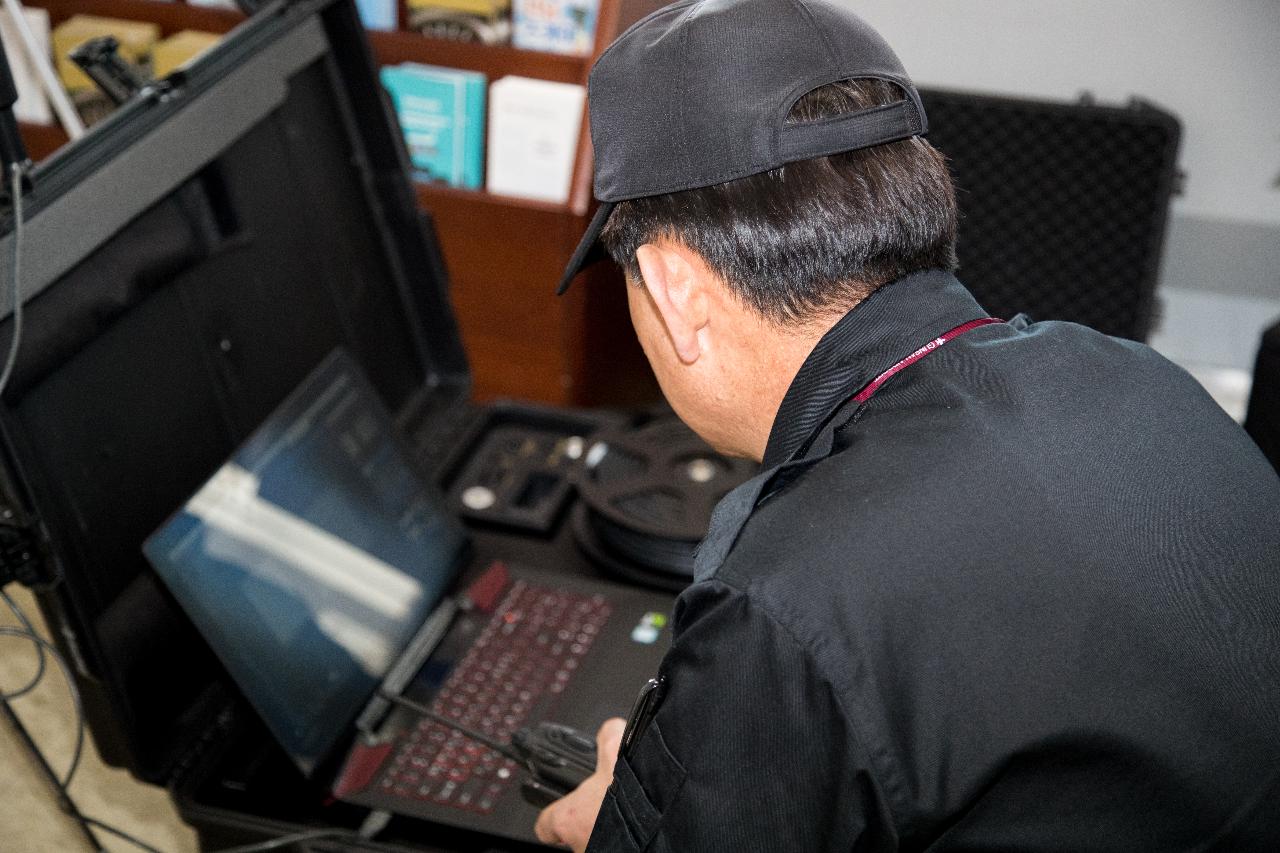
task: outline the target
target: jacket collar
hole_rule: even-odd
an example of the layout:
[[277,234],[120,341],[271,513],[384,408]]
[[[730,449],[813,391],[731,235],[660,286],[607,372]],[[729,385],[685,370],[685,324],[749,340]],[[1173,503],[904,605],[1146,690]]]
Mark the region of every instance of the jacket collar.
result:
[[912,274],[883,286],[853,308],[823,336],[797,372],[779,408],[766,447],[762,468],[768,470],[799,457],[835,411],[877,376],[929,340],[970,320],[988,316],[965,287],[950,273],[934,270]]
[[864,386],[922,345],[971,320],[988,316],[958,280],[947,272],[931,271],[911,275],[882,287],[846,314],[817,344],[795,376],[781,404],[768,441],[761,473],[730,491],[714,510],[708,534],[696,551],[694,579],[701,582],[713,576],[729,554],[745,522],[764,493],[778,477],[795,476],[814,460],[830,453],[834,431],[833,416]]

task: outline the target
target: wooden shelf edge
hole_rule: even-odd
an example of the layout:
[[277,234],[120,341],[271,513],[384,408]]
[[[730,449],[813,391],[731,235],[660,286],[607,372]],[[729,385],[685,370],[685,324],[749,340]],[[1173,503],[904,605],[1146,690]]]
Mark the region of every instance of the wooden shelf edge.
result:
[[158,25],[165,36],[186,29],[200,30],[222,34],[234,28],[246,19],[240,11],[195,6],[180,2],[161,2],[157,0],[27,0],[27,5],[44,8],[49,12],[52,26],[56,27],[61,22],[77,14],[85,14],[151,22]]
[[514,196],[500,195],[481,190],[475,190],[414,181],[414,187],[420,205],[430,207],[433,199],[443,198],[455,201],[465,201],[502,207],[513,207],[540,212],[578,216],[568,203],[558,203]]
[[28,150],[28,154],[33,162],[40,162],[46,158],[69,141],[68,135],[60,125],[46,125],[23,122],[19,122],[19,128],[20,134]]
[[417,62],[484,73],[490,82],[503,76],[514,75],[571,83],[583,83],[586,77],[589,58],[524,50],[506,45],[487,45],[434,38],[410,31],[368,31],[367,35],[379,65],[392,65],[404,62]]

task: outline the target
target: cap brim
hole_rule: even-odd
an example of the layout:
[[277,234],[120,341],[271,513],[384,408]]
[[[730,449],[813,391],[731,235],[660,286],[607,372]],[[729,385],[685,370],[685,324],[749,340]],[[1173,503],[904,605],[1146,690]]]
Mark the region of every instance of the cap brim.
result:
[[556,291],[557,296],[565,293],[576,276],[587,267],[607,257],[604,247],[599,241],[599,236],[612,211],[614,204],[610,202],[602,202],[590,222],[567,267]]

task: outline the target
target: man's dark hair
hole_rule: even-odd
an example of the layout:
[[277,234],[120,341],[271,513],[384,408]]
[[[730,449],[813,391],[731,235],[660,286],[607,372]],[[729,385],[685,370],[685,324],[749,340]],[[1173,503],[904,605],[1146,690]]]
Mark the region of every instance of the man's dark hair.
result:
[[[923,269],[955,270],[956,203],[952,182],[943,156],[920,137],[790,164],[766,172],[708,187],[618,202],[601,236],[609,252],[636,283],[642,281],[635,255],[638,247],[664,237],[696,251],[745,302],[767,318],[782,324],[796,324],[834,309],[847,309],[887,282]],[[806,123],[903,99],[901,91],[891,83],[870,79],[845,81],[821,87],[803,96],[790,111],[788,123]]]

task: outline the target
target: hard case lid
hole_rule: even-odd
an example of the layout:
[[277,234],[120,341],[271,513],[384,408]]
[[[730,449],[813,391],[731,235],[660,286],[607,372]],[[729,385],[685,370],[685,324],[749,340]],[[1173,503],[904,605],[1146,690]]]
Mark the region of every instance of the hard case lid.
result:
[[[166,781],[232,696],[223,671],[147,565],[139,546],[334,347],[343,346],[359,362],[392,412],[409,422],[440,400],[465,400],[469,379],[433,228],[416,207],[400,135],[383,97],[355,6],[347,0],[299,0],[266,7],[160,90],[135,100],[36,169],[24,219],[24,329],[15,374],[0,406],[10,505],[45,543],[52,584],[41,602],[79,673],[91,729],[105,759],[151,781]],[[0,341],[6,353],[14,321],[4,311]],[[12,221],[6,218],[0,257],[12,250]]]
[[960,213],[957,249],[961,279],[988,312],[1006,318],[1025,311],[1035,320],[1064,320],[1082,323],[1110,335],[1145,341],[1155,321],[1155,294],[1168,220],[1170,198],[1175,189],[1181,127],[1176,115],[1136,98],[1125,106],[1096,103],[1089,99],[1071,103],[922,88],[921,95],[930,119],[930,143],[945,155],[956,184]]

